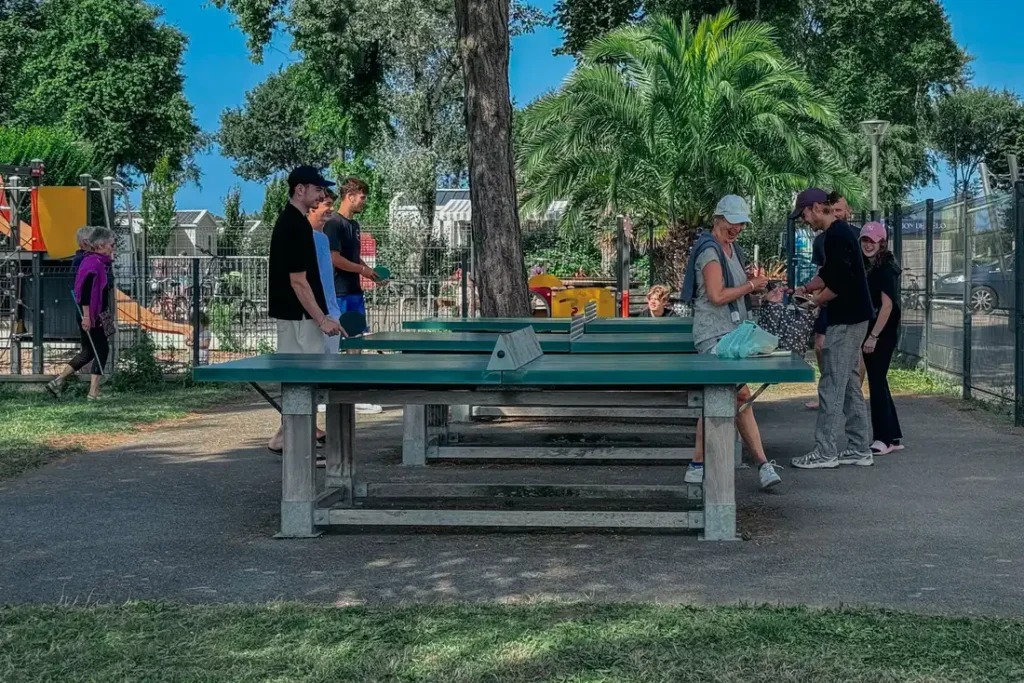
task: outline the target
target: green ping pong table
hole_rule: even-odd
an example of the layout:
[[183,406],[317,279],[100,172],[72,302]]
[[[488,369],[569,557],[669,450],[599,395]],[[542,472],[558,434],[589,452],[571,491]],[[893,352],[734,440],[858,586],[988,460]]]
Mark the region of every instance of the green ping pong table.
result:
[[[477,332],[506,333],[532,326],[537,333],[569,333],[571,325],[572,318],[527,318],[435,318],[403,322],[403,330],[446,332]],[[692,333],[692,318],[686,317],[667,318],[597,318],[587,322],[586,330],[588,334],[653,332],[664,333]]]
[[[671,464],[691,460],[693,448],[682,445],[692,435],[699,410],[685,407],[658,408],[633,406],[599,407],[561,406],[553,409],[519,405],[507,406],[452,405],[421,411],[407,405],[404,415],[405,421],[426,420],[429,439],[425,442],[410,440],[403,444],[403,464],[410,466],[422,466],[433,461],[467,460],[472,461],[509,460],[591,464],[611,461]],[[691,333],[624,333],[590,334],[583,332],[582,322],[577,318],[579,333],[537,335],[541,351],[546,354],[582,353],[615,354],[628,363],[627,355],[657,353],[695,353]],[[494,432],[485,440],[468,440],[453,425],[470,423],[473,417],[508,417],[553,420],[655,420],[676,426],[678,434],[646,436],[633,432],[627,433],[578,434],[563,426],[556,434],[541,434],[520,430],[510,435],[510,439]],[[407,331],[377,333],[342,340],[342,349],[431,354],[444,353],[481,354],[493,352],[500,335],[486,332],[459,332],[443,333]],[[591,436],[597,436],[603,446],[599,448],[585,444]],[[419,428],[410,424],[411,431]]]
[[[281,383],[284,440],[280,537],[312,537],[322,528],[342,526],[413,526],[697,529],[709,540],[736,540],[736,515],[733,459],[737,386],[746,383],[811,382],[812,368],[795,356],[734,360],[691,354],[637,354],[627,365],[615,354],[543,354],[532,330],[501,336],[493,354],[437,354],[426,363],[420,354],[267,355],[195,369],[197,381]],[[700,408],[704,419],[705,475],[703,486],[669,485],[656,487],[575,485],[459,483],[423,485],[361,481],[356,475],[354,403],[408,404],[419,408],[457,404],[500,405],[683,406]],[[324,489],[318,491],[316,460],[316,405],[328,404]],[[425,421],[414,421],[424,429],[406,430],[403,440],[427,440]]]

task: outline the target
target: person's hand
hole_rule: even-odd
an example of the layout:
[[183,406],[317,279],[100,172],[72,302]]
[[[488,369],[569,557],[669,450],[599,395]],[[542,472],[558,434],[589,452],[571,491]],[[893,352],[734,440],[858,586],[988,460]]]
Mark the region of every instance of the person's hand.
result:
[[807,290],[803,285],[797,287],[790,290],[790,293],[797,296],[803,296],[807,294]]
[[875,350],[877,342],[877,338],[873,336],[869,336],[863,345],[863,349],[864,353],[869,354]]
[[363,276],[369,279],[374,282],[379,282],[380,278],[378,274],[371,268],[364,265],[363,268]]
[[88,333],[92,327],[90,319],[87,317],[82,319],[81,327],[83,331]]
[[752,292],[760,292],[764,291],[767,287],[768,282],[768,278],[763,276],[760,276],[749,279],[748,281],[752,287]]
[[336,336],[342,333],[342,329],[338,321],[330,317],[324,317],[319,325],[320,330],[325,334],[329,336]]

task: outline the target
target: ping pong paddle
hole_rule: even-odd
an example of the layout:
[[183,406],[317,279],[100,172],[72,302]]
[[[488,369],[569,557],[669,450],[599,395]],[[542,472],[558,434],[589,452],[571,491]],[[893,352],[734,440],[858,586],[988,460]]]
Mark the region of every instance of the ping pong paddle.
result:
[[347,335],[351,337],[362,335],[367,330],[367,322],[364,314],[358,311],[349,311],[341,315],[339,323]]
[[382,282],[390,279],[391,275],[390,269],[385,266],[380,265],[373,268],[374,272]]

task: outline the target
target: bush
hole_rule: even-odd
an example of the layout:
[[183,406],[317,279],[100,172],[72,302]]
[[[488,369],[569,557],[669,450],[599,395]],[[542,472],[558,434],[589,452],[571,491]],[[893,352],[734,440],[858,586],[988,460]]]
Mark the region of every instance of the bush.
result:
[[136,341],[133,345],[121,351],[117,368],[112,381],[114,388],[118,390],[131,391],[151,391],[159,389],[163,384],[163,372],[156,356],[156,347],[151,336],[146,332],[141,332]]
[[238,351],[241,346],[235,335],[234,325],[238,314],[238,302],[224,303],[218,302],[210,305],[207,311],[209,322],[209,331],[218,339],[218,347],[224,351]]

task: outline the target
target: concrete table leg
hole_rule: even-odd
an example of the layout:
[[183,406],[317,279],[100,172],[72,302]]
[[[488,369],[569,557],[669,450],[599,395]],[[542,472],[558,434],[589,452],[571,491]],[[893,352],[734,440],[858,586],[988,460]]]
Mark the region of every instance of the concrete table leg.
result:
[[427,434],[426,406],[405,404],[403,414],[404,431],[403,436],[403,465],[410,466],[426,466]]
[[715,541],[727,541],[738,540],[736,533],[735,476],[736,430],[735,424],[736,406],[736,386],[706,386],[704,393],[704,434],[705,456],[704,491],[704,540]]
[[450,422],[454,424],[463,424],[471,422],[472,410],[471,406],[467,405],[450,405],[451,417]]
[[308,385],[286,385],[282,387],[282,416],[284,431],[284,444],[282,464],[281,528],[277,538],[305,538],[318,536],[313,523],[313,516],[316,494],[316,407],[313,387]]
[[341,489],[344,493],[344,502],[348,505],[353,505],[354,451],[355,423],[354,404],[329,404],[327,408],[327,430],[325,483],[327,488]]

